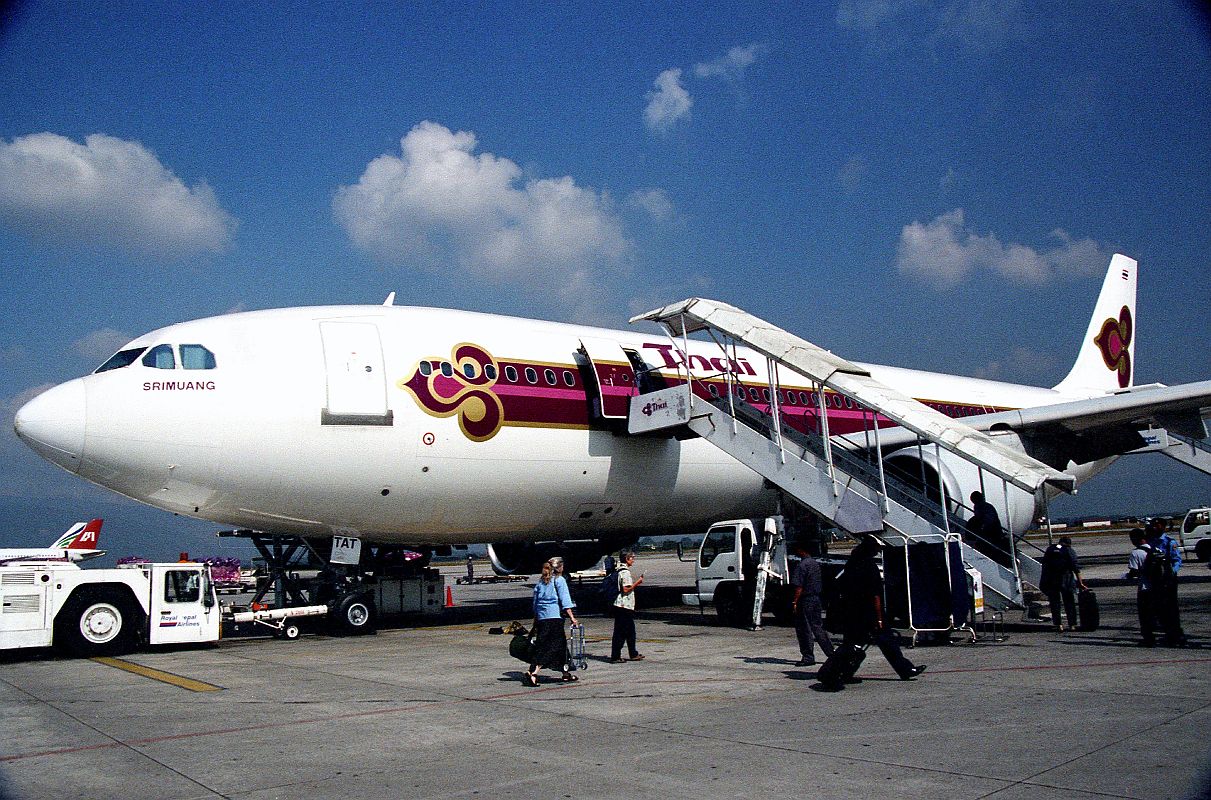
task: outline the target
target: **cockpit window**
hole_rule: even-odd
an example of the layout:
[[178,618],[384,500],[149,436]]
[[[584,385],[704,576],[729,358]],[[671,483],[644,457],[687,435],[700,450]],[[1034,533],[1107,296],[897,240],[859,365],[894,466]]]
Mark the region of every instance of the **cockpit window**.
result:
[[150,349],[141,361],[144,366],[160,369],[175,369],[175,358],[173,352],[172,346],[167,344],[162,344]]
[[201,344],[183,344],[179,346],[182,366],[186,370],[201,369],[214,369],[216,365],[215,355]]
[[139,347],[120,351],[111,357],[94,371],[94,374],[121,368],[128,366],[138,359],[145,349],[144,347]]

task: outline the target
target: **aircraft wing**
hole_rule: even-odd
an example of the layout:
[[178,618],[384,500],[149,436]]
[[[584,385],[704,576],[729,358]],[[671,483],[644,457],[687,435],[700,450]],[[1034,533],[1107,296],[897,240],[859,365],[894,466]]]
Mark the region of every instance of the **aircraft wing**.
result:
[[[993,434],[1012,432],[1020,437],[1025,448],[1033,457],[1061,470],[1068,462],[1085,463],[1135,450],[1146,443],[1140,432],[1149,428],[1164,428],[1192,439],[1206,439],[1207,431],[1204,420],[1211,411],[1211,380],[1173,386],[1146,385],[1099,397],[964,418],[964,423],[973,428]],[[883,448],[902,445],[915,440],[914,433],[894,430],[882,432]]]

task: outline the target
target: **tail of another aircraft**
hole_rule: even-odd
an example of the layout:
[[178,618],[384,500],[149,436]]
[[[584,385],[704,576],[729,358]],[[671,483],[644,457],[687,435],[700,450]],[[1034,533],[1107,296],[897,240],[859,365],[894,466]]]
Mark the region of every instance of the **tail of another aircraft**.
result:
[[76,550],[97,550],[99,545],[99,534],[103,523],[103,519],[94,519],[86,523],[76,523],[50,546],[55,549]]
[[1112,258],[1086,334],[1074,365],[1065,379],[1055,386],[1055,390],[1066,394],[1087,396],[1112,392],[1133,386],[1135,347],[1135,317],[1137,274],[1137,261],[1116,253]]

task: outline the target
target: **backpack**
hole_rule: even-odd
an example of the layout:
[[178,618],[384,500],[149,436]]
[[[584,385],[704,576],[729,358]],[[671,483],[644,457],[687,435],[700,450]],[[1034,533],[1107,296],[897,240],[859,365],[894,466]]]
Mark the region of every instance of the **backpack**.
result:
[[599,598],[604,608],[608,610],[613,608],[615,601],[620,593],[620,589],[618,577],[618,569],[607,572],[598,589]]
[[1175,582],[1176,577],[1173,572],[1173,562],[1163,542],[1158,541],[1156,545],[1151,545],[1142,569],[1143,576],[1152,591],[1170,588]]

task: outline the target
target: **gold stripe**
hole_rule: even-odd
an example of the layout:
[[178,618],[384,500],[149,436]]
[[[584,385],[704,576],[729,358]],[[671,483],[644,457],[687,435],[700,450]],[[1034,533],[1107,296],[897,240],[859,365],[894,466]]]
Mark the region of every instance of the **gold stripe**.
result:
[[222,687],[217,686],[159,670],[112,657],[95,657],[90,660],[97,663],[163,682],[196,692],[221,691]]
[[587,424],[573,423],[555,423],[531,421],[506,421],[502,423],[502,427],[518,427],[541,428],[587,430],[591,427]]

